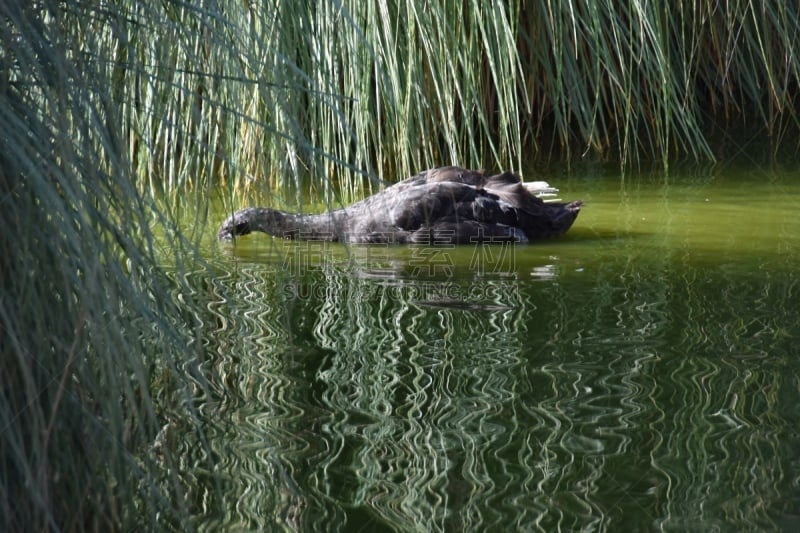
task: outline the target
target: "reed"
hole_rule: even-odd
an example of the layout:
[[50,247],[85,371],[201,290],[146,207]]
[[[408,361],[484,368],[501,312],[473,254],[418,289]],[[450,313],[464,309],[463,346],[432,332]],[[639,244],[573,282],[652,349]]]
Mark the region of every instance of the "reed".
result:
[[304,196],[309,188],[332,206],[424,168],[441,164],[518,168],[533,158],[605,157],[626,164],[642,159],[713,158],[708,127],[742,118],[779,143],[797,133],[800,26],[796,5],[779,0],[720,3],[710,0],[665,3],[593,1],[419,2],[283,2],[66,2],[0,3],[0,281],[0,418],[0,528],[96,529],[163,519],[177,528],[188,526],[192,503],[171,459],[170,427],[194,422],[192,398],[204,389],[204,377],[189,364],[203,349],[191,316],[196,296],[182,281],[186,272],[203,267],[175,225],[175,208],[189,200],[203,214],[209,197],[220,191],[226,208],[239,205],[252,188]]
[[[179,483],[169,434],[176,421],[192,425],[194,398],[205,381],[191,369],[199,340],[192,330],[191,311],[203,303],[193,301],[192,292],[162,266],[169,261],[201,265],[159,211],[153,199],[140,188],[118,127],[123,112],[108,89],[115,63],[99,60],[112,52],[102,48],[105,36],[88,30],[85,17],[60,18],[66,3],[25,6],[6,3],[0,8],[4,57],[0,90],[0,399],[0,525],[3,531],[76,530],[113,530],[156,526],[186,529],[189,515],[184,483]],[[169,245],[157,251],[156,241]]]
[[235,195],[254,183],[267,190],[312,188],[330,202],[339,195],[356,198],[386,180],[391,182],[424,168],[441,164],[521,168],[524,162],[544,158],[600,157],[628,164],[642,160],[713,159],[715,151],[709,140],[709,130],[743,120],[758,133],[780,142],[797,131],[800,22],[793,6],[777,0],[720,4],[711,0],[667,3],[591,1],[494,3],[442,1],[424,5],[386,0],[368,3],[346,0],[312,5],[277,1],[196,8],[179,2],[160,7],[121,2],[116,17],[101,17],[95,22],[105,33],[119,103],[125,110],[124,134],[143,184],[166,189],[199,184],[231,183]]
[[116,127],[125,153],[131,158],[139,186],[162,192],[190,187],[203,197],[219,183],[228,183],[230,204],[254,183],[269,193],[282,189],[300,196],[309,186],[329,202],[355,198],[426,167],[443,164],[519,168],[535,159],[598,157],[629,164],[640,160],[714,159],[708,132],[733,121],[748,123],[756,132],[779,143],[796,133],[800,24],[793,6],[777,0],[720,4],[711,0],[657,4],[635,0],[628,2],[545,1],[493,3],[442,1],[424,5],[386,0],[366,4],[352,0],[307,5],[274,1],[262,3],[199,4],[119,2],[104,12],[85,5],[67,8],[68,36],[81,51],[80,61],[99,63],[122,120]]

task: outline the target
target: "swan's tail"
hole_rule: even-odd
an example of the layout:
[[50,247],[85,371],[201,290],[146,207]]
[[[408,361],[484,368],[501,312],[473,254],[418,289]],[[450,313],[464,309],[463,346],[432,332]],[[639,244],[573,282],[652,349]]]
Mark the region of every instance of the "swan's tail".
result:
[[565,233],[570,229],[577,217],[583,205],[583,201],[579,200],[564,204],[547,204],[547,207],[551,209],[551,222],[552,232],[551,237],[559,236]]

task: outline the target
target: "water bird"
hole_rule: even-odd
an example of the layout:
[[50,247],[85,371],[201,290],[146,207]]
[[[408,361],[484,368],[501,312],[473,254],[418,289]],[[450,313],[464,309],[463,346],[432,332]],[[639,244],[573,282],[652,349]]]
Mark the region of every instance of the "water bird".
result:
[[239,210],[223,222],[218,232],[218,240],[230,240],[256,231],[291,239],[356,243],[380,243],[459,244],[509,242],[528,243],[562,235],[571,227],[581,209],[582,201],[563,203],[552,198],[558,190],[543,182],[523,182],[518,175],[511,172],[489,175],[482,171],[449,166],[426,170],[347,207],[320,214],[295,214],[267,208],[252,207]]

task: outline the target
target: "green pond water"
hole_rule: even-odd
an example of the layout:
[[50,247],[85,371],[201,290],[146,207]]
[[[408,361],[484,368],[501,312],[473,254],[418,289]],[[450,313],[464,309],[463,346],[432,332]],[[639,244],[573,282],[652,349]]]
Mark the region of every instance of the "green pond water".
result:
[[235,246],[209,242],[206,251],[218,273],[188,276],[209,311],[199,318],[206,355],[197,363],[213,384],[196,402],[212,457],[200,456],[198,444],[177,439],[198,528],[328,531],[693,530],[795,530],[800,527],[800,292],[796,270],[800,256],[800,173],[794,170],[714,170],[627,177],[596,175],[550,177],[565,199],[583,198],[587,204],[570,233],[562,239],[526,246],[488,246],[451,248],[360,246],[289,242],[254,233]]

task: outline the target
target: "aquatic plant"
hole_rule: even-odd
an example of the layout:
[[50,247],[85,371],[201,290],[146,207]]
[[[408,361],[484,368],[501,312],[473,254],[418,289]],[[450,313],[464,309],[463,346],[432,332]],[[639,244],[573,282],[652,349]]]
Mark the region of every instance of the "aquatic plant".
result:
[[432,2],[422,8],[413,2],[349,0],[308,5],[288,2],[205,4],[198,8],[182,2],[155,4],[124,2],[87,18],[73,30],[77,40],[98,32],[96,53],[83,56],[84,61],[100,61],[121,112],[120,133],[141,183],[160,190],[228,181],[239,191],[256,182],[262,189],[311,187],[329,201],[340,193],[354,201],[384,182],[395,182],[428,167],[446,164],[519,170],[527,160],[589,156],[621,161],[625,165],[644,159],[714,158],[711,134],[733,121],[745,121],[755,133],[778,144],[797,131],[797,89],[800,70],[800,22],[795,8],[784,2],[608,2]]
[[[179,444],[170,438],[175,424],[193,426],[193,397],[203,392],[204,381],[191,364],[202,338],[192,331],[192,310],[198,305],[187,288],[161,265],[182,260],[182,269],[198,263],[150,197],[137,184],[119,130],[122,112],[107,84],[114,65],[103,61],[102,35],[89,31],[75,15],[62,23],[63,2],[42,5],[2,4],[2,56],[0,93],[0,379],[0,529],[5,531],[76,530],[114,530],[138,525],[185,528],[190,502],[186,484],[176,482],[174,452]],[[162,233],[166,249],[156,249],[155,232]]]

